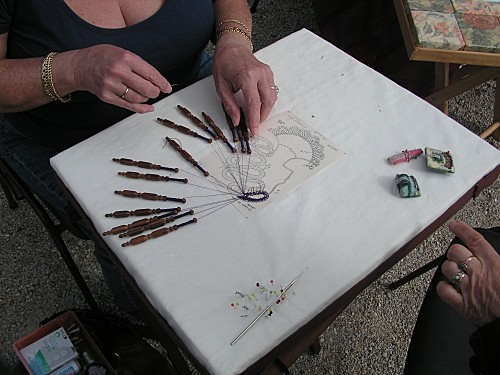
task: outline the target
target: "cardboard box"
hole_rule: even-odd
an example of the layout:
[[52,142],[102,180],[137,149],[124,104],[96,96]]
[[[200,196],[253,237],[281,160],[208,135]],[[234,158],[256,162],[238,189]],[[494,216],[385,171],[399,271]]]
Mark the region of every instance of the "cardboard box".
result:
[[61,372],[64,373],[76,373],[68,368],[68,372],[64,372],[65,366],[85,368],[84,357],[91,357],[101,364],[106,370],[106,374],[117,374],[92,339],[73,311],[67,311],[31,333],[16,341],[13,345],[15,351],[18,356],[30,375],[43,375]]

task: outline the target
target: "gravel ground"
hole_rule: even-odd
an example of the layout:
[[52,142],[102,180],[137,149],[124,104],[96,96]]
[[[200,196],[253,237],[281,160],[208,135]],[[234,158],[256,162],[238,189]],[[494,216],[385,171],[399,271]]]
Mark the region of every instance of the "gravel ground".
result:
[[[319,355],[304,354],[291,369],[291,374],[382,374],[389,375],[401,374],[415,321],[432,272],[416,279],[395,291],[388,291],[386,285],[443,253],[452,237],[444,227],[440,229],[359,295],[320,338],[322,349]],[[84,300],[38,219],[23,201],[15,212],[9,209],[4,194],[0,193],[0,374],[7,373],[1,366],[10,366],[15,360],[12,342],[35,329],[40,320],[58,311],[69,308],[87,307]],[[255,30],[255,48],[259,49],[303,27],[317,31],[310,2],[299,0],[281,0],[277,2],[263,0],[254,18]],[[464,94],[450,103],[450,116],[475,133],[482,131],[491,123],[495,82],[489,82]],[[92,254],[92,244],[65,233],[65,239],[90,288],[102,308],[111,312],[118,312],[105,285],[99,268]],[[498,181],[476,199],[470,202],[455,216],[474,226],[490,227],[499,224],[500,214],[499,203],[500,185]]]

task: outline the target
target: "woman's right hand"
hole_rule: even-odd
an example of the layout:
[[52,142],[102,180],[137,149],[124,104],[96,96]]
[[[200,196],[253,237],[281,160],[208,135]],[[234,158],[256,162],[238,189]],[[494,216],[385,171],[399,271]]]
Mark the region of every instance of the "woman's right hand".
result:
[[[154,111],[154,106],[144,103],[150,99],[155,98],[162,92],[167,93],[172,91],[170,83],[152,66],[134,53],[112,45],[96,45],[88,48],[72,51],[70,60],[73,76],[73,91],[84,90],[91,92],[104,102],[116,105],[138,113],[144,113]],[[64,74],[61,70],[66,68],[62,65],[66,59],[61,57],[59,66],[55,65],[59,56],[55,56],[53,69],[55,81],[58,76],[58,71]],[[71,92],[60,92],[61,97]],[[56,90],[58,90],[57,80],[55,83]]]
[[[464,242],[465,246],[460,244],[453,244],[447,254],[447,259],[442,266],[443,273],[450,282],[440,281],[437,286],[437,292],[441,299],[457,310],[463,316],[480,327],[500,317],[500,257],[491,244],[478,232],[463,222],[456,220],[449,223],[449,229]],[[453,283],[454,275],[463,275],[458,280]]]

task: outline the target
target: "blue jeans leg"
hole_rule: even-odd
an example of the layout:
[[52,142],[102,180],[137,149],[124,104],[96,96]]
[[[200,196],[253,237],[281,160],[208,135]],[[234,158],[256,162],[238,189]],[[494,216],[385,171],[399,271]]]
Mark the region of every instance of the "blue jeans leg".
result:
[[198,80],[202,79],[212,74],[212,56],[204,50],[201,55],[200,69],[199,70],[198,76]]
[[66,217],[74,211],[69,203],[65,198],[54,177],[54,174],[48,160],[63,150],[56,147],[44,146],[30,140],[20,134],[15,130],[7,119],[0,114],[0,156],[35,193],[45,202],[57,211],[61,213],[62,217]]
[[59,148],[42,145],[32,141],[17,132],[6,118],[0,114],[0,156],[35,193],[63,219],[76,225],[85,235],[88,239],[93,240],[95,246],[94,253],[102,269],[105,281],[112,293],[118,306],[134,315],[139,315],[139,308],[122,275],[103,249],[96,242],[86,227],[79,218],[72,206],[66,198],[55,179],[54,173],[50,165],[49,159],[64,150]]

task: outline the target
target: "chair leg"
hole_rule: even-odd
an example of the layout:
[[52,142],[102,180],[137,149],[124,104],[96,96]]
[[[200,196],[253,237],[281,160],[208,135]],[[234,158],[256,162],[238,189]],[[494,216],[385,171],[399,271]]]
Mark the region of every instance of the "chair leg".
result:
[[319,338],[317,338],[309,348],[310,352],[315,355],[319,354],[321,350],[321,346],[319,340]]
[[388,289],[392,290],[396,289],[417,277],[430,270],[438,266],[446,259],[446,255],[442,255],[426,264],[414,271],[410,273],[398,280],[388,285]]
[[82,293],[87,303],[91,309],[99,311],[99,307],[71,255],[60,234],[66,230],[62,224],[56,225],[50,217],[46,210],[30,191],[20,182],[17,182],[17,176],[12,175],[9,167],[0,159],[0,182],[5,193],[7,191],[6,195],[10,205],[10,198],[14,201],[17,208],[17,204],[12,195],[13,188],[18,190],[18,191],[35,212],[41,221],[57,248],[61,257],[65,263]]
[[7,175],[6,177],[1,169],[0,170],[0,185],[8,202],[8,205],[11,210],[16,209],[18,206],[17,200],[15,199],[12,191],[7,180]]
[[252,5],[250,9],[251,13],[255,13],[257,9],[258,5],[260,1],[261,0],[254,0]]
[[500,122],[498,121],[496,122],[495,122],[491,125],[484,131],[479,135],[481,137],[479,138],[485,139],[489,137],[491,134],[496,140],[500,140]]
[[27,194],[25,198],[40,219],[47,230],[50,236],[57,248],[61,257],[69,270],[91,309],[98,311],[99,307],[79,270],[60,234],[65,230],[53,223],[50,217],[33,195]]
[[98,311],[99,307],[79,270],[61,236],[62,231],[60,226],[54,224],[50,217],[38,201],[31,194],[26,194],[25,198],[42,222],[58,250],[60,255],[74,279],[91,309]]

